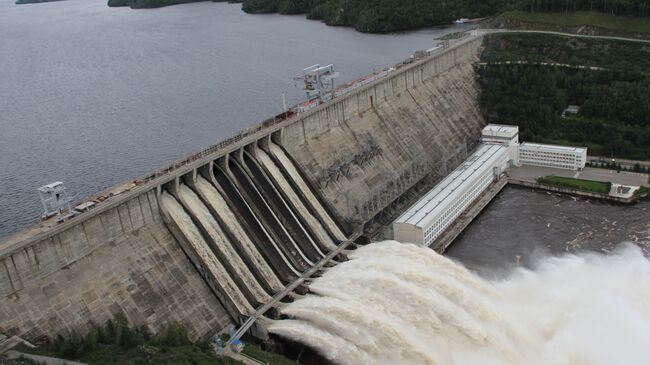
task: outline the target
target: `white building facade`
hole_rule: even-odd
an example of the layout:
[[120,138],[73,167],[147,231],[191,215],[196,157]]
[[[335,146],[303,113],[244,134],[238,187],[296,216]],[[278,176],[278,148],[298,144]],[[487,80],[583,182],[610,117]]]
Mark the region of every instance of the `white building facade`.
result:
[[508,147],[511,161],[514,166],[519,164],[518,158],[519,154],[519,130],[518,126],[505,125],[489,124],[482,129],[482,143],[489,143],[500,144]]
[[444,232],[455,220],[462,213],[496,180],[501,177],[512,162],[510,156],[510,149],[507,145],[487,143],[479,146],[477,151],[396,220],[393,225],[395,239],[402,242],[428,246]]
[[522,143],[519,147],[519,163],[523,165],[530,165],[575,170],[582,170],[585,166],[587,159],[587,148],[569,147],[551,145],[528,143]]
[[482,143],[472,155],[397,219],[393,224],[394,239],[406,243],[412,243],[428,247],[455,222],[458,217],[494,182],[502,177],[512,165],[530,165],[577,170],[585,167],[588,149],[526,143],[519,144],[519,130],[517,126],[491,124],[482,129]]

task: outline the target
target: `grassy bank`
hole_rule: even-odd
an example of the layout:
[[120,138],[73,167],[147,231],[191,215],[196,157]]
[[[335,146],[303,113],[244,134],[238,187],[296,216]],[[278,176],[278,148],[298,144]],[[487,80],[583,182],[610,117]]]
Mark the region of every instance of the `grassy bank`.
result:
[[579,33],[599,34],[599,30],[602,34],[613,35],[617,34],[626,35],[632,33],[636,33],[640,35],[650,37],[650,18],[644,17],[639,17],[619,16],[592,11],[562,12],[545,13],[539,12],[532,13],[516,10],[505,12],[500,16],[508,21],[514,28],[516,22],[522,23],[517,28],[535,29],[570,28],[575,28],[588,27]]
[[610,192],[612,184],[603,182],[588,180],[578,179],[551,175],[549,176],[541,177],[537,179],[537,183],[553,186],[562,187],[603,194],[607,194]]

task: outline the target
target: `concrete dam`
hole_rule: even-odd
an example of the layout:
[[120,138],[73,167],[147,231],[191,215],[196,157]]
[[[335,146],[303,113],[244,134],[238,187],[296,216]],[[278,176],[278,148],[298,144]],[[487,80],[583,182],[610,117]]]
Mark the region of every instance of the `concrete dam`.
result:
[[[131,188],[100,203],[96,208],[57,225],[34,227],[0,242],[0,331],[30,339],[62,333],[83,333],[122,311],[134,325],[147,325],[154,331],[171,321],[179,321],[196,338],[212,335],[232,323],[240,326],[266,305],[272,307],[281,299],[286,302],[308,290],[309,276],[347,259],[346,252],[378,235],[399,213],[456,167],[478,143],[483,123],[479,109],[475,67],[483,42],[483,35],[470,35],[354,91],[291,118],[273,118],[168,167],[137,180]],[[264,336],[263,324],[252,329],[257,335]]]

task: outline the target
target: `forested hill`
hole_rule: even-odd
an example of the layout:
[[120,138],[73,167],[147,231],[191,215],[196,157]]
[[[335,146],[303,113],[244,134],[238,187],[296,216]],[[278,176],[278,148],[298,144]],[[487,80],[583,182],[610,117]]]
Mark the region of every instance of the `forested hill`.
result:
[[285,14],[306,13],[309,19],[320,19],[331,25],[340,25],[353,26],[358,30],[364,32],[386,32],[448,23],[459,18],[474,18],[495,15],[507,10],[516,9],[535,12],[567,12],[581,10],[591,10],[616,15],[641,16],[650,16],[650,0],[486,0],[244,0],[242,10],[252,13],[278,12]]
[[321,20],[330,25],[352,26],[363,32],[387,32],[399,30],[410,29],[452,22],[459,18],[476,18],[498,13],[509,0],[486,0],[482,1],[470,0],[244,0],[242,9],[246,12],[253,13],[279,12],[285,14],[293,14],[306,13],[308,18]]
[[[257,13],[306,14],[308,18],[321,20],[330,25],[352,26],[363,32],[386,32],[409,29],[448,23],[460,18],[476,18],[496,15],[508,10],[523,10],[529,12],[569,12],[581,10],[596,11],[607,14],[645,17],[650,15],[650,0],[243,0],[242,9],[246,12]],[[151,8],[202,0],[108,0],[108,6],[129,6],[133,8]],[[232,2],[241,2],[242,0],[228,0]]]

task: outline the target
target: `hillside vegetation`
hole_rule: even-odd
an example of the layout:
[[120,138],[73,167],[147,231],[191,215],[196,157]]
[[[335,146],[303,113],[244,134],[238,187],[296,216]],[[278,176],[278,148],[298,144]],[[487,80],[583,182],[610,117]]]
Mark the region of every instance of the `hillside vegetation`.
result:
[[616,36],[632,38],[645,38],[650,39],[650,17],[638,17],[607,14],[594,11],[579,11],[566,13],[560,12],[531,13],[518,10],[505,12],[490,22],[489,27],[529,30],[543,30],[594,35]]
[[[590,154],[644,160],[650,159],[650,75],[650,47],[641,43],[581,39],[539,34],[505,34],[491,36],[482,57],[483,62],[525,61],[529,64],[509,65],[489,65],[481,67],[479,71],[481,88],[480,105],[486,121],[519,125],[521,129],[521,139],[525,141],[584,146],[590,147]],[[541,65],[535,62],[552,62],[581,66],[585,65],[602,67],[603,70]],[[569,105],[577,105],[582,107],[577,115],[564,118],[560,114]]]
[[[354,0],[243,0],[242,8],[244,12],[256,13],[307,14],[308,18],[321,20],[330,25],[352,26],[363,32],[388,32],[449,23],[459,18],[477,18],[497,15],[505,11],[518,10],[535,13],[544,12],[556,12],[567,13],[583,10],[612,15],[621,15],[641,17],[650,16],[650,0],[481,0]],[[108,6],[129,6],[134,8],[158,7],[201,0],[108,0]],[[510,13],[509,17],[521,16],[526,13]]]
[[319,19],[331,25],[339,25],[354,26],[357,30],[365,32],[385,32],[422,27],[451,22],[456,19],[492,16],[508,10],[521,10],[529,12],[561,12],[565,13],[584,10],[613,15],[624,15],[641,17],[650,16],[650,0],[592,0],[588,1],[578,0],[488,0],[484,1],[464,0],[451,1],[447,0],[244,0],[242,10],[253,13],[276,12],[287,14],[306,13],[309,19]]
[[[107,365],[111,364],[130,365],[243,365],[238,361],[224,357],[217,357],[211,343],[207,341],[191,342],[185,329],[179,323],[172,323],[162,329],[153,336],[146,327],[132,328],[123,314],[118,313],[115,317],[104,324],[95,328],[83,337],[75,334],[65,337],[59,335],[41,347],[31,348],[21,344],[15,349],[21,352],[48,356],[77,361],[93,365]],[[256,358],[272,364],[294,364],[296,363],[280,355],[263,351],[248,337],[243,351]]]

